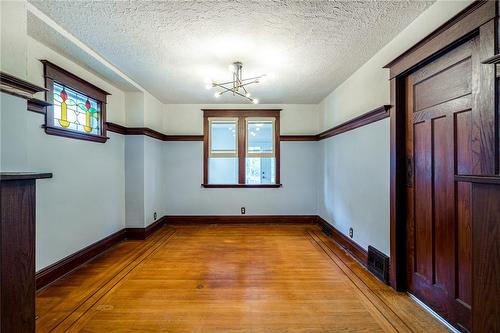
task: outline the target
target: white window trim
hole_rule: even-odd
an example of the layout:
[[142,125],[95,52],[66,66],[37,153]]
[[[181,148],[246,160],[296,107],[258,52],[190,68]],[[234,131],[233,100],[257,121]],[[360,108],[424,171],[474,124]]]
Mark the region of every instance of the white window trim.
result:
[[[246,121],[245,126],[245,137],[246,157],[253,158],[275,158],[275,143],[276,145],[275,139],[276,123],[275,125],[276,118],[272,117],[248,117],[244,120]],[[249,146],[248,143],[249,136],[248,127],[249,122],[253,122],[255,121],[261,121],[272,122],[272,151],[264,153],[258,152],[250,152],[248,149]]]
[[[229,117],[215,117],[211,118],[208,118],[208,124],[209,128],[208,135],[208,158],[231,158],[238,157],[238,134],[239,136],[238,129],[238,117],[227,118]],[[212,134],[212,122],[228,122],[235,123],[235,145],[236,149],[228,151],[212,151],[212,142],[211,138]]]

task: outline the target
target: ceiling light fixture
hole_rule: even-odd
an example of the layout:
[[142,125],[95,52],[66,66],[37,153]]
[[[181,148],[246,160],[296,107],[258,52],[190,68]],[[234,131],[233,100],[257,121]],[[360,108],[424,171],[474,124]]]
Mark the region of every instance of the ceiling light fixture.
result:
[[234,96],[238,95],[250,101],[255,104],[259,104],[259,100],[256,98],[252,98],[250,92],[247,91],[247,87],[252,84],[257,83],[264,82],[267,77],[266,74],[251,78],[243,79],[242,74],[242,62],[235,62],[229,66],[229,70],[233,73],[233,80],[231,81],[220,83],[213,81],[209,84],[206,85],[206,89],[216,88],[220,88],[223,90],[215,93],[214,97],[218,98],[226,93],[230,93]]

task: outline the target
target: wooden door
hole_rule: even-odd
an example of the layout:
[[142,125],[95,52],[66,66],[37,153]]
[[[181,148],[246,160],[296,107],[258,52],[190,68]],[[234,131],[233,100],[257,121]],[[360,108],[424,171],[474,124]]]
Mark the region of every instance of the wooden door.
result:
[[[411,74],[406,79],[407,142],[406,147],[408,160],[407,191],[407,273],[408,290],[459,329],[471,331],[472,280],[471,213],[471,183],[457,183],[454,176],[472,174],[482,166],[474,161],[480,160],[474,150],[475,114],[478,93],[478,77],[480,69],[479,48],[479,37],[468,41]],[[483,166],[489,161],[481,160]]]

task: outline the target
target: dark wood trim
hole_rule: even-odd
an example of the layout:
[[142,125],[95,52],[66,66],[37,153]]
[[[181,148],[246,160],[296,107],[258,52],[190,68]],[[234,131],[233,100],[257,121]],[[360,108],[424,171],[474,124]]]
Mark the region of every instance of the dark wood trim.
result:
[[[47,89],[43,87],[33,84],[25,80],[19,78],[13,75],[0,71],[0,83],[2,87],[1,91],[7,93],[16,95],[22,97],[27,98],[26,95],[30,98],[33,96],[28,96],[40,92],[47,91]],[[22,94],[13,93],[13,91],[17,91]]]
[[[204,148],[203,173],[203,187],[223,188],[234,187],[251,187],[255,188],[274,187],[280,187],[280,113],[281,109],[202,109],[203,113]],[[274,140],[275,160],[275,176],[276,184],[268,184],[256,186],[245,184],[246,138],[246,118],[250,117],[271,117],[275,118]],[[230,117],[238,119],[238,184],[209,184],[208,176],[209,142],[209,117]]]
[[[344,123],[316,135],[277,135],[276,142],[289,141],[318,141],[364,126],[385,118],[389,117],[389,113],[390,105],[383,105]],[[127,127],[113,123],[107,121],[106,127],[109,131],[125,135],[144,135],[165,141],[204,141],[205,133],[201,135],[166,135],[148,128],[140,127]],[[211,117],[234,117],[245,116],[279,117],[279,110],[234,110],[212,109],[206,109],[207,113]],[[266,113],[252,114],[253,111],[264,111]],[[203,128],[205,129],[207,125],[204,120]],[[276,130],[276,134],[280,133]],[[204,177],[206,183],[207,179]]]
[[167,135],[151,129],[143,127],[125,127],[125,126],[109,122],[106,122],[106,126],[107,130],[116,133],[124,135],[143,135],[151,137],[159,140],[166,141],[203,141],[204,135]]
[[56,127],[47,126],[43,126],[45,129],[45,133],[51,135],[60,136],[68,138],[83,140],[102,143],[106,142],[109,137],[96,135],[89,135],[84,133],[73,131],[63,129]]
[[111,247],[117,244],[125,238],[125,229],[122,229],[78,251],[45,268],[44,268],[36,273],[36,288],[38,290],[44,287],[82,265],[86,262],[99,255]]
[[127,127],[117,124],[110,122],[106,122],[106,125],[107,131],[110,131],[118,134],[127,135]]
[[318,141],[318,135],[280,135],[280,141]]
[[247,223],[270,224],[317,224],[317,215],[178,215],[176,216],[166,216],[165,223],[169,225],[178,225],[201,224],[243,224]]
[[480,62],[483,64],[499,64],[500,62],[500,54],[497,54],[493,56],[486,59]]
[[338,244],[348,252],[364,266],[366,267],[368,262],[368,252],[363,248],[351,239],[346,236],[337,229],[335,227],[319,216],[317,216],[317,222],[320,226],[325,234],[330,237]]
[[203,141],[204,137],[204,135],[164,135],[163,141]]
[[62,84],[70,86],[71,88],[97,100],[104,102],[106,101],[106,96],[111,94],[100,88],[84,80],[78,76],[58,66],[47,60],[40,60],[44,66],[44,72],[45,78],[49,78],[53,80]]
[[51,173],[29,173],[1,172],[0,177],[0,332],[35,332],[35,268],[36,192],[36,179],[51,178]]
[[207,188],[278,188],[282,187],[282,184],[201,184],[202,187]]
[[19,180],[28,180],[41,179],[52,178],[54,174],[50,173],[43,173],[21,172],[0,172],[0,181]]
[[[487,33],[489,38],[493,38],[490,20],[497,16],[496,1],[476,1],[421,41],[384,67],[390,69],[391,93],[390,128],[390,241],[391,246],[390,265],[390,281],[393,288],[399,291],[406,291],[406,275],[407,271],[406,260],[406,196],[405,192],[406,180],[406,163],[405,105],[404,82],[406,75],[430,62],[469,39],[479,34],[480,38]],[[493,85],[484,88],[485,93],[481,100],[484,105],[483,110],[490,110],[496,106],[489,106],[495,100],[491,93]],[[490,57],[493,53],[489,43],[493,42],[484,40],[485,45],[480,48],[485,52],[491,52]],[[478,165],[485,170],[491,171],[491,165]],[[489,81],[481,81],[483,85],[490,84],[491,78],[487,78]],[[490,96],[493,100],[487,102],[486,95]],[[478,149],[489,149],[489,144]],[[492,119],[488,117],[487,122],[491,125]],[[490,132],[488,137],[482,139],[491,140]],[[478,139],[477,145],[484,143]],[[486,53],[482,58],[487,58]]]
[[499,184],[500,186],[500,176],[485,176],[465,175],[456,175],[455,177],[455,181],[460,182],[480,183],[481,184]]
[[384,68],[390,68],[390,77],[391,79],[399,75],[401,75],[426,62],[429,58],[445,52],[450,48],[460,43],[474,33],[482,25],[495,17],[496,15],[495,1],[477,1],[439,27],[433,32],[385,66]]
[[125,237],[126,239],[137,240],[145,240],[165,224],[166,217],[164,216],[162,217],[151,224],[144,228],[126,228],[125,231]]
[[[46,60],[39,60],[43,63],[46,92],[46,99],[50,106],[46,108],[45,125],[45,131],[47,134],[82,140],[105,143],[108,138],[106,135],[106,109],[107,97],[109,93],[86,81],[58,66]],[[64,85],[91,98],[95,99],[100,106],[100,134],[98,135],[80,132],[63,128],[57,127],[53,125],[53,93],[54,82]]]
[[389,117],[389,113],[390,105],[384,105],[361,115],[341,124],[323,132],[317,135],[318,140],[322,140],[361,127],[383,119]]
[[46,115],[46,107],[51,106],[52,104],[44,100],[39,99],[35,98],[32,98],[27,100],[27,110],[30,111]]

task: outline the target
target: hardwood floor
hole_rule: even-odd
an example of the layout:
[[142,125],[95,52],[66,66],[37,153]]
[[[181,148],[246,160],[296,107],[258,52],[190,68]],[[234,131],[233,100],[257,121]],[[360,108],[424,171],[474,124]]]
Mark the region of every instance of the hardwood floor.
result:
[[37,332],[44,332],[322,332],[396,332],[445,332],[446,328],[412,301],[407,295],[397,293],[374,278],[368,271],[322,234],[317,225],[207,225],[203,226],[165,226],[146,241],[126,241],[37,293]]

